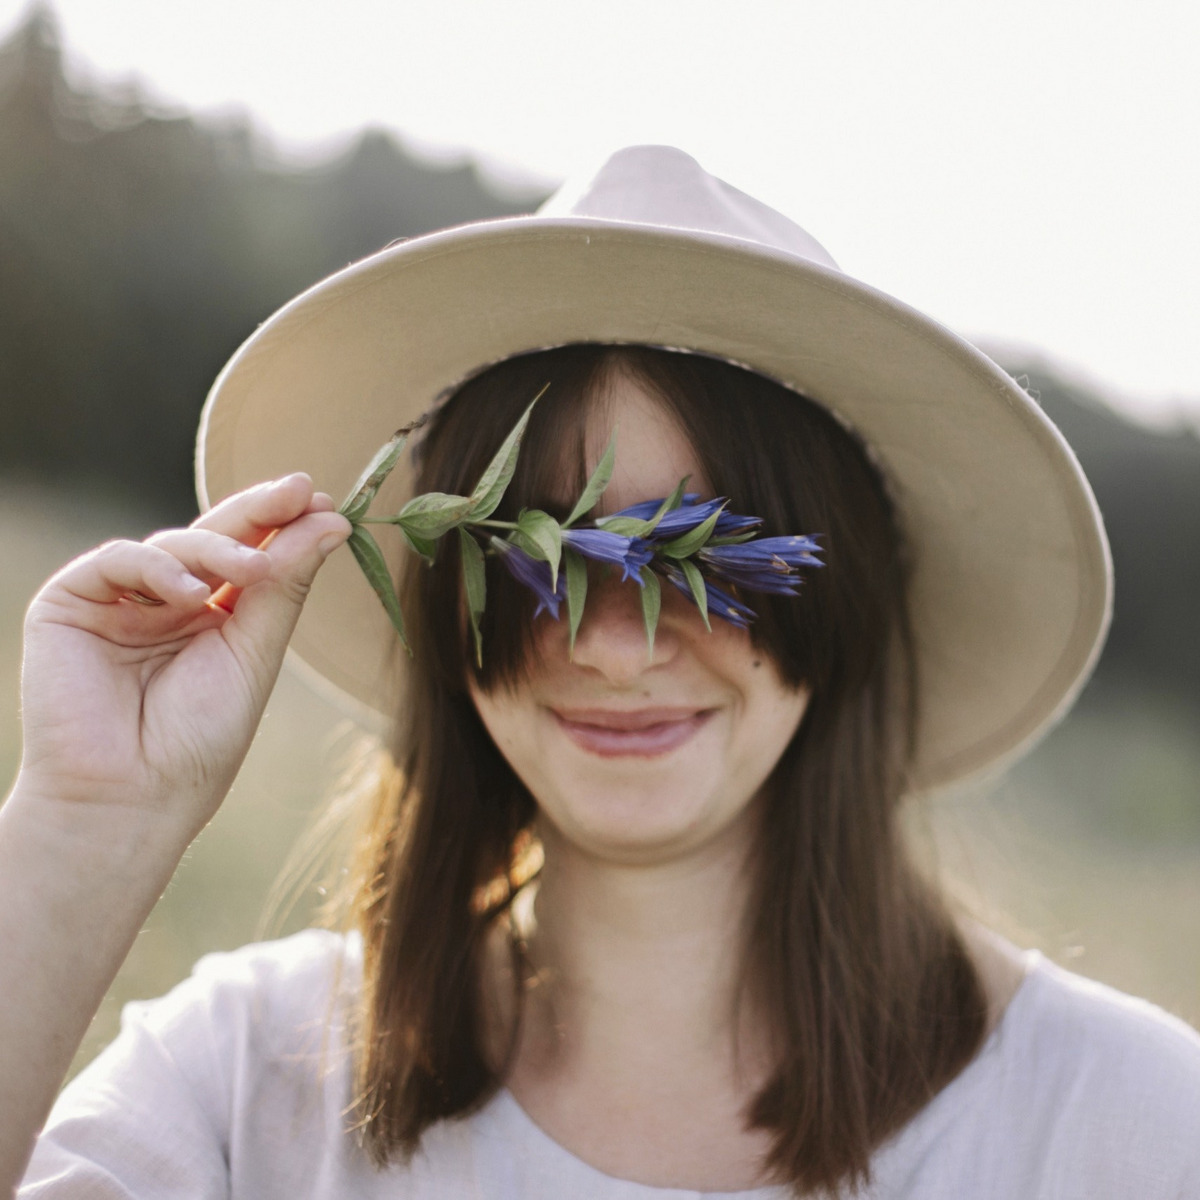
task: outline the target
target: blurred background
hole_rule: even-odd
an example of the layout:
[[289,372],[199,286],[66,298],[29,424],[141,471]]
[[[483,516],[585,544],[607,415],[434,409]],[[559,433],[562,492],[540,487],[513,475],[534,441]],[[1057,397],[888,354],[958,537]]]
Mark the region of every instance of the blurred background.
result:
[[[147,1],[0,3],[0,584],[0,787],[19,763],[18,681],[22,611],[39,583],[72,555],[110,536],[136,536],[195,516],[190,457],[198,412],[215,373],[256,324],[309,283],[392,240],[467,220],[531,210],[562,176],[622,142],[665,140],[685,146],[708,167],[812,226],[849,271],[905,298],[982,344],[1037,398],[1077,451],[1107,520],[1118,579],[1113,632],[1099,669],[1070,718],[1001,782],[913,807],[912,834],[970,910],[1062,963],[1200,1021],[1200,342],[1199,89],[1193,64],[1200,22],[1181,5],[1066,4],[1057,19],[1017,2],[1006,24],[958,25],[932,0],[905,6],[902,30],[859,0],[823,10],[749,0],[735,30],[671,0],[647,16],[632,8],[529,4],[500,31],[494,6],[456,0],[439,19],[405,5],[343,4],[356,20],[304,16],[269,0],[217,3],[169,28],[165,6]],[[305,924],[321,896],[307,885],[287,916],[264,914],[272,882],[354,744],[337,713],[285,673],[233,797],[197,843],[144,930],[81,1052],[81,1062],[112,1037],[121,1002],[171,987],[202,953]]]

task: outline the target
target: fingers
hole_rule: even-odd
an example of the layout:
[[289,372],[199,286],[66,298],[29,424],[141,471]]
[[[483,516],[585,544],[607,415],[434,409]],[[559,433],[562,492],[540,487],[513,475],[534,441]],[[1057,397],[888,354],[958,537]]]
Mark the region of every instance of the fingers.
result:
[[[307,476],[294,476],[238,494],[189,528],[163,531],[142,542],[113,541],[66,565],[40,592],[29,609],[27,631],[58,625],[73,626],[127,649],[184,644],[176,641],[216,629],[243,664],[261,697],[267,695],[313,578],[324,558],[349,537],[351,524],[334,510],[329,496],[314,495]],[[246,545],[247,537],[264,545]]]
[[[109,605],[122,600],[152,609],[162,602],[192,611],[209,602],[214,590],[227,599],[220,605],[228,611],[239,591],[277,575],[284,583],[293,575],[305,589],[322,558],[349,535],[349,523],[335,512],[330,497],[314,493],[308,476],[297,474],[235,494],[187,528],[162,531],[140,542],[118,540],[106,544],[67,565],[51,581],[79,600]],[[286,541],[283,556],[266,552],[279,529],[301,525]]]
[[127,594],[137,592],[144,600],[158,600],[187,609],[196,609],[204,605],[211,590],[203,580],[195,576],[179,558],[161,547],[131,541],[114,541],[105,544],[67,565],[50,581],[77,599],[102,604],[113,604]]
[[[266,550],[279,528],[310,512],[333,512],[335,505],[328,495],[313,492],[311,478],[302,472],[294,474],[250,488],[227,498],[195,522],[192,528],[203,528],[218,532],[261,550]],[[209,603],[215,610],[232,613],[242,590],[241,581],[229,575],[226,582],[215,591]]]
[[323,509],[306,513],[278,529],[265,553],[271,561],[270,577],[239,589],[220,589],[210,602],[234,613],[222,627],[223,638],[238,647],[244,656],[255,658],[267,672],[280,660],[316,573],[324,559],[348,538],[351,527],[349,521],[336,512]]
[[334,503],[327,495],[314,493],[311,479],[306,474],[298,473],[259,485],[228,497],[193,523],[193,528],[207,529],[256,548],[271,531],[285,525],[310,511],[333,511]]
[[272,561],[265,552],[208,529],[193,527],[188,529],[163,531],[147,539],[147,544],[165,550],[183,563],[193,576],[203,581],[209,588],[226,581],[244,586],[269,576]]
[[143,602],[158,600],[190,608],[207,602],[214,584],[227,580],[244,587],[270,575],[271,561],[267,554],[204,529],[165,530],[142,543],[118,540],[104,545],[72,562],[55,577],[55,581],[77,598],[100,603],[111,603],[136,592]]
[[[304,526],[309,536],[328,537],[339,534],[323,551],[328,553],[349,535],[349,524],[335,513],[334,501],[326,494],[313,492],[311,479],[305,474],[298,473],[248,489],[231,497],[197,520],[195,526],[215,530],[265,552],[281,530],[311,514],[328,513],[328,522]],[[215,609],[232,614],[245,583],[230,575],[227,582],[214,592],[209,604]],[[314,573],[322,555],[308,565]],[[302,586],[306,589],[311,577],[310,573]],[[286,579],[289,571],[285,568],[280,578]]]

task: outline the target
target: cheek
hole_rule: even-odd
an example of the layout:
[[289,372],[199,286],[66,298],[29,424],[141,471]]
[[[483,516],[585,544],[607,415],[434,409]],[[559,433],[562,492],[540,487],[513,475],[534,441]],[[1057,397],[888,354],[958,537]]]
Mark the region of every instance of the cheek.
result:
[[767,765],[766,774],[778,763],[802,723],[810,698],[810,692],[804,688],[796,691],[780,686],[762,695],[750,717],[756,755]]
[[501,690],[493,693],[483,692],[472,680],[467,687],[480,719],[496,747],[517,776],[533,791],[537,775],[537,764],[545,757],[538,742],[539,726],[535,719],[536,707],[523,690],[514,693]]
[[484,692],[472,677],[468,677],[468,691],[476,711],[482,723],[496,745],[504,753],[505,745],[512,742],[514,730],[520,726],[514,719],[514,705],[511,699],[501,694]]
[[774,660],[764,651],[751,646],[747,632],[731,628],[731,636],[723,648],[725,661],[742,699],[742,753],[752,758],[765,777],[784,753],[803,721],[811,696],[808,687],[794,688],[785,683]]

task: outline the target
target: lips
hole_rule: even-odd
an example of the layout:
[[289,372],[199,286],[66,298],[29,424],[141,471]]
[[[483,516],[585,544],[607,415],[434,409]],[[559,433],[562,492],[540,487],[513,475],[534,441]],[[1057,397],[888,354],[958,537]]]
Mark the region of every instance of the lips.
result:
[[657,707],[626,711],[605,709],[551,709],[555,719],[570,739],[583,750],[601,757],[631,756],[649,758],[667,754],[688,742],[710,718],[714,710],[677,707]]

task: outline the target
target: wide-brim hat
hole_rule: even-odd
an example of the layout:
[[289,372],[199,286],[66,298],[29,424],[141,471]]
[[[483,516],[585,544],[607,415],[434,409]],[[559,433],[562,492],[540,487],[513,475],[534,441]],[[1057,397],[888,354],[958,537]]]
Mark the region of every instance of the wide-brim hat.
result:
[[[340,501],[377,447],[470,375],[518,353],[577,342],[640,343],[711,355],[754,369],[823,405],[861,436],[884,473],[912,552],[911,603],[921,695],[915,767],[917,786],[938,786],[991,769],[1021,753],[1069,707],[1098,655],[1110,615],[1111,571],[1107,543],[1094,497],[1069,446],[1025,391],[979,350],[923,314],[842,272],[824,249],[795,223],[705,172],[691,157],[668,147],[636,147],[617,152],[593,176],[564,188],[534,215],[468,224],[395,244],[314,285],[271,317],[239,349],[215,382],[201,417],[197,451],[198,494],[203,508],[252,483],[302,469]],[[338,551],[319,573],[290,646],[303,674],[368,725],[390,716],[395,634],[349,552]],[[373,511],[396,511],[408,484],[400,470],[381,493]],[[383,544],[394,568],[404,552],[397,536]]]

